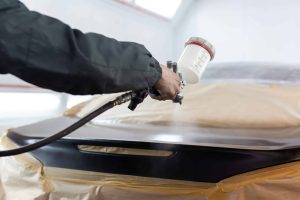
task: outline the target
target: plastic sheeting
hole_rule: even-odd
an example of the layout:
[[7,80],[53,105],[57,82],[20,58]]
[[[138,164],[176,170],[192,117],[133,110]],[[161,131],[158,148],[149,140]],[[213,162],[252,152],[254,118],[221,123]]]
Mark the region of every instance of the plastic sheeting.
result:
[[[215,184],[211,183],[202,183],[161,179],[98,173],[92,172],[53,168],[44,167],[40,162],[28,154],[19,155],[19,156],[0,158],[0,200],[55,200],[59,199],[64,200],[132,200],[170,200],[241,200],[264,199],[281,200],[298,199],[300,188],[300,162],[296,162],[263,169],[243,174],[223,180]],[[1,140],[0,149],[5,149],[15,147],[15,145],[4,135]]]
[[243,83],[252,84],[281,85],[290,86],[300,86],[300,65],[295,65],[283,63],[274,63],[252,62],[234,62],[232,63],[213,63],[208,66],[203,75],[201,79],[201,83],[235,83],[239,84]]

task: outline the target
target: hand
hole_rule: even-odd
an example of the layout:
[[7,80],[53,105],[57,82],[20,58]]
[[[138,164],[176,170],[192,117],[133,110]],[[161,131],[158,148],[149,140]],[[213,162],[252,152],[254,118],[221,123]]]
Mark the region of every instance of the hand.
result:
[[169,69],[164,65],[161,65],[162,71],[162,76],[160,80],[154,85],[154,88],[159,92],[160,96],[151,97],[154,99],[159,100],[174,100],[176,96],[180,91],[180,80],[179,76]]

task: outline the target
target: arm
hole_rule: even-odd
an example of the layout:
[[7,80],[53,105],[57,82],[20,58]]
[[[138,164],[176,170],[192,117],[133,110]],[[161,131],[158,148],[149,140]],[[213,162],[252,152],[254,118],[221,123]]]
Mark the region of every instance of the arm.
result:
[[135,43],[125,42],[120,42],[102,35],[91,33],[85,34],[78,30],[72,29],[67,25],[56,19],[34,12],[30,11],[21,3],[17,0],[0,0],[0,73],[9,73],[38,86],[62,92],[74,94],[84,94],[109,93],[140,89],[154,86],[162,76],[162,72],[158,62],[154,59],[144,46]]

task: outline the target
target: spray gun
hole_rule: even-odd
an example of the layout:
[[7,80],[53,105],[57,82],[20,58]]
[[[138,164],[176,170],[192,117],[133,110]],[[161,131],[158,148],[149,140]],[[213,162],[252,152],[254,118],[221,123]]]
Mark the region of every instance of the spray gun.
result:
[[[214,47],[206,40],[202,38],[198,37],[191,37],[185,44],[185,48],[179,59],[178,63],[170,61],[167,62],[167,67],[179,76],[180,80],[180,92],[173,101],[174,103],[178,103],[182,104],[183,96],[182,92],[183,88],[186,84],[186,83],[191,84],[198,83],[209,61],[214,59],[215,52]],[[146,98],[148,94],[153,97],[160,95],[158,91],[153,88],[149,88],[151,89],[147,89],[140,91],[134,91],[132,100],[128,107],[130,110],[134,110],[138,104],[143,102],[144,98]]]
[[[196,37],[192,37],[186,42],[184,50],[178,62],[178,66],[176,62],[168,61],[166,66],[180,77],[180,92],[173,101],[175,103],[182,103],[183,97],[182,90],[185,85],[185,81],[190,84],[198,82],[209,61],[213,59],[215,54],[214,48],[210,43],[205,40],[201,38]],[[142,103],[146,97],[150,94],[150,96],[160,96],[159,92],[153,88],[147,88],[140,90],[136,91],[132,91],[121,95],[114,100],[107,103],[102,106],[63,130],[49,137],[42,139],[38,142],[20,147],[19,148],[2,151],[0,151],[0,157],[11,156],[29,152],[49,144],[58,140],[68,135],[74,131],[87,123],[104,112],[116,106],[130,101],[128,108],[134,111],[138,104]]]
[[[148,96],[148,94],[152,97],[160,96],[160,93],[154,88],[148,88],[150,89],[145,89],[137,91],[133,91],[132,93],[132,97],[130,103],[128,107],[130,110],[134,111],[138,104],[142,103],[144,99]],[[176,62],[168,61],[167,60],[167,65],[168,69],[172,70],[173,72],[179,76],[180,80],[180,93],[176,95],[175,99],[173,99],[173,102],[176,103],[182,104],[183,97],[182,90],[185,85],[185,83],[182,77],[182,74],[178,72],[178,67]]]

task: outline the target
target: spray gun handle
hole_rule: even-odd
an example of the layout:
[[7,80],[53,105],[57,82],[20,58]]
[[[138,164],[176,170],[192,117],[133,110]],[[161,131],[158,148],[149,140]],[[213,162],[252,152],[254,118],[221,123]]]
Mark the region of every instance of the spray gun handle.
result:
[[155,97],[160,96],[160,93],[153,87],[151,88],[149,88],[149,94],[151,97]]
[[135,110],[138,104],[142,103],[147,96],[148,96],[149,92],[149,90],[147,89],[141,89],[143,90],[133,91],[131,93],[131,100],[129,105],[128,108],[133,111]]

